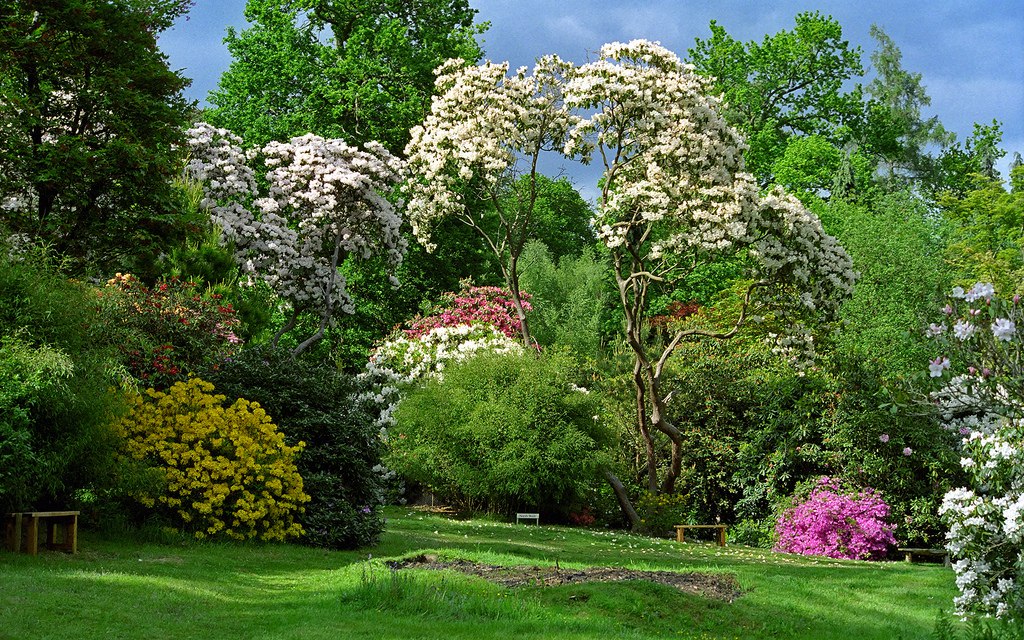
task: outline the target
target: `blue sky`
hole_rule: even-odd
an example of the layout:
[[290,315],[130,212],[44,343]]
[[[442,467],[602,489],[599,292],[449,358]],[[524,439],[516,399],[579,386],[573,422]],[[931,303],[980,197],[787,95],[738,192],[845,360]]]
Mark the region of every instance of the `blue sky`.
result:
[[[1004,134],[1003,149],[1024,153],[1024,0],[844,0],[810,2],[797,0],[648,0],[471,0],[480,21],[489,21],[492,27],[481,37],[486,56],[493,60],[509,60],[513,66],[530,65],[536,57],[550,52],[580,63],[605,42],[638,38],[657,40],[683,57],[696,38],[709,36],[708,22],[714,18],[734,37],[744,41],[757,40],[783,29],[791,29],[796,13],[816,10],[838,19],[849,42],[862,47],[865,66],[874,44],[868,33],[872,23],[880,25],[902,50],[904,69],[920,73],[933,103],[927,115],[935,115],[962,140],[971,133],[974,122],[1002,121]],[[197,0],[189,16],[163,35],[160,42],[172,65],[194,81],[187,95],[201,104],[231,60],[222,40],[228,26],[244,28],[244,0]],[[1005,175],[1008,157],[999,164]],[[586,194],[589,185],[578,184]]]

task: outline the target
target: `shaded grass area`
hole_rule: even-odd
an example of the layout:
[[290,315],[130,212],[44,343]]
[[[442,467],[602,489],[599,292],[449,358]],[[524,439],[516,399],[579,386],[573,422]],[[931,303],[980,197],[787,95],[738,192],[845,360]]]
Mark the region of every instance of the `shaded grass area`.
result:
[[[0,552],[0,638],[248,638],[271,639],[404,638],[717,638],[913,639],[931,637],[938,611],[949,611],[955,591],[952,571],[941,566],[835,561],[775,554],[745,547],[679,543],[613,532],[507,524],[479,520],[455,521],[407,510],[391,509],[386,533],[378,546],[356,552],[332,552],[291,545],[242,545],[207,543],[150,544],[83,534],[78,556],[47,552],[36,558]],[[642,570],[725,572],[736,576],[745,593],[732,603],[686,594],[668,586],[639,581],[505,588],[452,571],[390,570],[386,561],[423,553],[496,565],[619,566]]]

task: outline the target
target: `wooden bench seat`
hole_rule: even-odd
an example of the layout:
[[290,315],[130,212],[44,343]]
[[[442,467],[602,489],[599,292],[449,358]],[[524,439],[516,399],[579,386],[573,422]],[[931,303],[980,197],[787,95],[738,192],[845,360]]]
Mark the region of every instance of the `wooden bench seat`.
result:
[[715,524],[713,525],[676,525],[677,541],[682,543],[685,542],[684,531],[686,529],[717,529],[717,544],[722,547],[726,546],[726,525],[720,524]]
[[[38,551],[39,525],[41,520],[46,523],[46,548],[52,550],[62,550],[73,554],[77,553],[77,521],[80,511],[40,511],[38,512],[24,512],[8,514],[5,519],[5,540],[7,549],[16,552],[24,551],[31,555],[36,555]],[[62,530],[61,542],[57,541],[57,529]]]
[[941,559],[946,566],[951,566],[947,549],[911,548],[898,548],[897,551],[904,554],[905,561],[909,563],[913,562],[915,557],[922,558]]

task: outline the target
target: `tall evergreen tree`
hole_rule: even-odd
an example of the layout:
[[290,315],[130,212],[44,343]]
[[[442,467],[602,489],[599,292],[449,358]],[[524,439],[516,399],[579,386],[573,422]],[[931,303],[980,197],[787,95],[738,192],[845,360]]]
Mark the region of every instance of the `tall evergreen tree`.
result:
[[927,151],[929,145],[949,145],[955,136],[946,131],[936,116],[925,118],[921,109],[931,104],[920,74],[905,70],[902,65],[902,53],[893,40],[877,25],[871,25],[870,34],[878,44],[870,59],[877,76],[864,89],[869,98],[866,134],[863,142],[869,153],[877,158],[890,180],[898,177],[911,178],[927,178],[934,169],[934,161]]

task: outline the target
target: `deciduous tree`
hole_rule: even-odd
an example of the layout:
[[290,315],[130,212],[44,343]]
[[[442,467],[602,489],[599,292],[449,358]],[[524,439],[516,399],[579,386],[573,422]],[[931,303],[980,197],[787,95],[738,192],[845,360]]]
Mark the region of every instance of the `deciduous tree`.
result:
[[[811,345],[802,322],[831,317],[851,291],[855,276],[849,256],[822,228],[819,220],[795,199],[777,190],[761,197],[753,176],[745,171],[743,139],[720,114],[711,83],[685,66],[672,52],[646,41],[604,45],[596,61],[565,71],[565,105],[588,115],[573,122],[565,149],[586,159],[597,156],[604,167],[595,226],[611,257],[625,324],[625,337],[634,358],[637,424],[647,448],[646,486],[650,491],[673,492],[681,470],[683,440],[679,429],[669,420],[666,408],[668,398],[662,386],[665,367],[680,341],[698,339],[726,339],[734,337],[756,307],[774,316],[793,333],[779,342],[798,348]],[[746,268],[736,315],[720,326],[685,325],[676,329],[662,348],[649,343],[645,327],[652,292],[670,290],[704,265],[736,259]],[[669,438],[672,447],[667,467],[662,468],[656,457],[656,433]],[[637,519],[619,486],[618,495],[635,527]]]
[[168,69],[166,57],[157,48],[156,36],[190,8],[190,0],[21,0],[0,4],[0,207],[12,230],[33,236],[53,245],[58,252],[103,267],[115,266],[151,248],[154,255],[180,217],[172,180],[179,168],[178,160],[188,106],[181,93],[189,81]]
[[715,21],[710,22],[711,38],[697,40],[688,57],[698,73],[712,78],[713,93],[723,94],[725,117],[730,124],[745,135],[750,147],[746,155],[748,169],[764,184],[772,182],[772,167],[785,150],[788,138],[794,135],[817,135],[842,148],[849,133],[848,125],[858,120],[862,111],[860,90],[845,91],[844,84],[863,73],[859,48],[850,46],[843,38],[841,25],[834,18],[815,12],[806,12],[796,15],[794,29],[765,37],[763,41],[743,43],[733,38]]
[[457,57],[475,61],[482,53],[473,36],[481,30],[472,24],[476,13],[466,0],[248,0],[245,14],[252,26],[240,32],[230,29],[225,40],[234,60],[209,98],[214,107],[208,116],[210,123],[233,130],[252,146],[261,146],[273,140],[282,141],[311,132],[326,138],[342,138],[354,144],[375,140],[397,153],[405,145],[411,127],[422,120],[433,92],[434,69],[448,58]]
[[192,157],[187,168],[191,175],[204,183],[204,204],[222,229],[226,240],[233,243],[242,272],[264,280],[290,308],[290,317],[274,338],[274,342],[295,327],[300,315],[309,312],[319,316],[319,327],[292,351],[297,355],[321,339],[338,311],[352,313],[353,308],[339,267],[344,259],[364,260],[379,256],[394,268],[401,264],[406,244],[400,233],[401,219],[388,198],[402,174],[405,164],[377,143],[368,143],[360,150],[337,139],[327,140],[311,134],[283,143],[271,142],[262,149],[269,189],[261,191],[238,136],[204,123],[188,131]]
[[503,278],[514,299],[524,343],[532,343],[520,293],[518,261],[527,242],[535,237],[540,193],[550,183],[538,172],[538,161],[544,151],[560,150],[573,117],[564,109],[561,100],[561,73],[569,67],[555,56],[542,57],[530,75],[524,66],[508,76],[508,64],[466,65],[464,60],[451,60],[438,70],[437,86],[439,91],[423,124],[414,128],[406,151],[414,178],[408,183],[409,215],[415,235],[426,247],[432,247],[431,230],[441,219],[452,218],[475,230],[499,261]]

